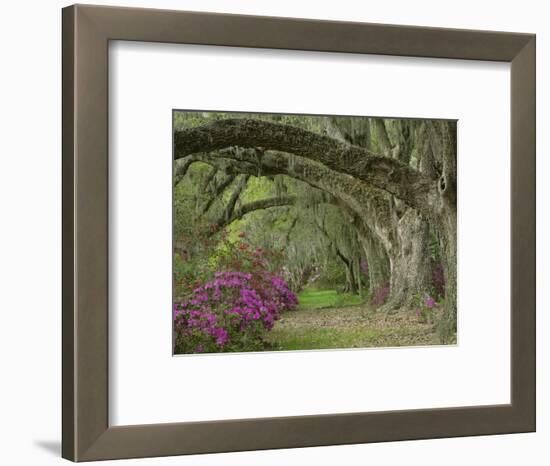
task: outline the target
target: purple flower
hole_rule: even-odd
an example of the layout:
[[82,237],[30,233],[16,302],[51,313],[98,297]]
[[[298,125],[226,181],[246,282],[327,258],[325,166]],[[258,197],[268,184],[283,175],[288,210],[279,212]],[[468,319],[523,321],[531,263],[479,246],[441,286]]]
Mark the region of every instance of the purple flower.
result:
[[427,296],[424,301],[425,306],[429,309],[432,309],[438,305],[436,303],[433,297]]
[[212,328],[214,329],[210,329],[210,332],[211,336],[215,337],[216,343],[218,346],[222,346],[226,344],[229,339],[229,336],[228,331],[222,328]]
[[280,277],[265,270],[253,274],[236,271],[226,271],[216,272],[213,280],[200,284],[186,301],[174,306],[174,318],[177,342],[180,348],[186,348],[186,352],[205,352],[220,351],[230,340],[233,348],[238,348],[241,343],[245,349],[252,344],[254,348],[263,346],[263,335],[273,328],[275,321],[279,319],[281,312],[296,309],[298,301],[296,295],[291,291],[287,282]]

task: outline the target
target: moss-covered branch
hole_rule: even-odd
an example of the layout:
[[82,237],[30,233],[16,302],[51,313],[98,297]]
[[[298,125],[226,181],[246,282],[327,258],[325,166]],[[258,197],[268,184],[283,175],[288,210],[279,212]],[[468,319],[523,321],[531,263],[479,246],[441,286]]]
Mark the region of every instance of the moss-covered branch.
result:
[[429,211],[432,195],[437,192],[437,182],[398,160],[375,155],[360,147],[341,142],[327,136],[320,135],[297,127],[265,121],[249,119],[231,119],[217,121],[208,125],[176,131],[175,136],[175,158],[180,158],[202,152],[211,152],[231,147],[256,148],[293,154],[318,162],[335,171],[352,176],[372,186],[386,191],[401,199],[409,205],[423,211]]

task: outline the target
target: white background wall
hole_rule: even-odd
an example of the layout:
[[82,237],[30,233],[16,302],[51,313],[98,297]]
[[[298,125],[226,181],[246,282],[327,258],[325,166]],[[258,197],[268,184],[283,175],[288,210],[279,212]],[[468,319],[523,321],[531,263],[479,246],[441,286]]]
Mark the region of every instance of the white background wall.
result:
[[[0,384],[0,461],[4,464],[60,464],[60,349],[61,304],[60,283],[61,168],[60,161],[61,38],[60,8],[69,3],[55,0],[6,1],[2,4],[0,90],[0,289],[0,342],[2,373]],[[462,0],[458,2],[431,0],[338,1],[278,0],[250,1],[242,0],[122,1],[96,3],[253,14],[500,30],[537,33],[538,49],[538,384],[538,433],[500,436],[242,453],[128,461],[123,464],[234,465],[325,465],[394,464],[451,466],[468,464],[529,465],[547,465],[550,454],[550,403],[545,402],[550,380],[544,365],[550,354],[550,345],[543,339],[550,329],[550,320],[543,314],[548,304],[550,254],[543,241],[550,224],[544,208],[550,197],[550,165],[543,156],[550,148],[544,130],[550,109],[549,95],[544,88],[550,66],[550,15],[543,0],[497,1]]]

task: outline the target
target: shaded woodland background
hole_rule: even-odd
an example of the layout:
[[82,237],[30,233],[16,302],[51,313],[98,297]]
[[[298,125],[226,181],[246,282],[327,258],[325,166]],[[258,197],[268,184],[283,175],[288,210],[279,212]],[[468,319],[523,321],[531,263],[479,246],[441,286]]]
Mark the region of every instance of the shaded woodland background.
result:
[[455,121],[174,111],[174,302],[175,351],[180,353],[428,344],[446,344],[456,342],[456,125]]

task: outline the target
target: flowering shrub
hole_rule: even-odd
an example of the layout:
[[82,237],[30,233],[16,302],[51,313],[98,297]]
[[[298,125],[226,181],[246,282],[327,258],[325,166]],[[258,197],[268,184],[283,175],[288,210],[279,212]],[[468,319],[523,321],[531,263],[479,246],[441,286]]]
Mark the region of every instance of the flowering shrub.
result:
[[390,289],[389,283],[387,283],[377,288],[373,291],[370,303],[375,306],[379,306],[383,304],[387,299],[389,295]]
[[198,235],[195,242],[189,239],[182,241],[190,251],[194,247],[194,255],[179,257],[175,264],[176,303],[174,309],[175,352],[188,353],[261,350],[264,345],[264,336],[273,326],[281,312],[296,309],[297,297],[290,289],[280,267],[282,253],[253,246],[247,241],[245,232],[238,233],[233,241],[226,231],[221,231],[216,238],[210,233]]
[[282,311],[295,309],[297,305],[297,297],[288,287],[285,281],[267,270],[257,275],[241,272],[217,272],[214,279],[195,289],[190,299],[174,306],[174,327],[176,335],[175,348],[177,353],[188,353],[259,350],[263,348],[263,337],[273,326]]

